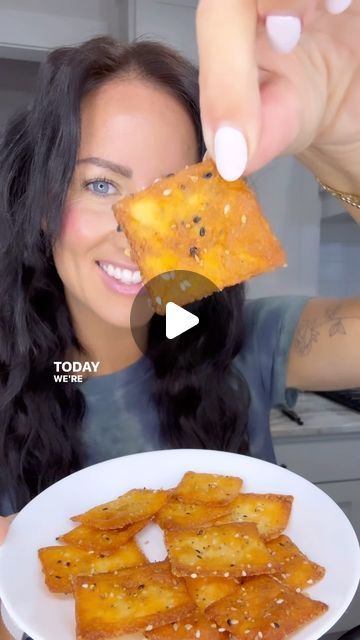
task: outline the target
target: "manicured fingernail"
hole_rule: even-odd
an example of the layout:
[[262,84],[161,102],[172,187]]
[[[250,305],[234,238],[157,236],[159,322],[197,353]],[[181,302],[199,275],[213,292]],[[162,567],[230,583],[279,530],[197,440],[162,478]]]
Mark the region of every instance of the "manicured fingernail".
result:
[[337,14],[341,13],[347,9],[348,9],[351,4],[352,0],[326,0],[326,7],[328,11],[329,12],[333,14]]
[[241,177],[246,167],[248,158],[247,143],[243,133],[238,129],[228,126],[222,126],[216,131],[214,143],[215,159],[219,173],[226,181],[234,181]]
[[279,53],[288,53],[294,49],[298,43],[301,35],[301,18],[294,16],[272,15],[266,17],[266,30],[272,47]]

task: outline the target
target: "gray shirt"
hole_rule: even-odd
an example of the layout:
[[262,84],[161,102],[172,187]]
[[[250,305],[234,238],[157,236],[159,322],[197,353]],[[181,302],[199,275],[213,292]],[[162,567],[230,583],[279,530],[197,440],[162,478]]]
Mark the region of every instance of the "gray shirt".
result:
[[[276,462],[270,431],[270,409],[276,406],[294,406],[296,399],[296,390],[286,389],[286,376],[289,351],[298,321],[307,299],[298,297],[274,297],[247,301],[244,308],[245,330],[245,341],[242,349],[234,361],[235,368],[243,375],[249,386],[251,401],[247,428],[249,437],[251,455],[272,462]],[[82,441],[85,466],[123,455],[168,447],[160,438],[157,410],[152,398],[154,375],[150,361],[145,357],[123,370],[107,375],[90,378],[81,384],[81,389],[85,396],[87,408],[82,429]],[[8,499],[4,495],[0,501],[0,514],[5,515],[12,512]]]

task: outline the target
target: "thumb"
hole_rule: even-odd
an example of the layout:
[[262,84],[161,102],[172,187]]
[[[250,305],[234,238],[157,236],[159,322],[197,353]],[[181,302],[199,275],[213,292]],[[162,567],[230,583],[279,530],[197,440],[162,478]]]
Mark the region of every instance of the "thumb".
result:
[[223,178],[230,181],[238,179],[243,173],[257,147],[260,123],[260,100],[255,52],[257,9],[255,0],[227,0],[225,10],[224,3],[217,0],[200,0],[197,11],[196,21],[200,68],[200,99],[202,123],[206,146],[216,162],[219,172]]
[[2,544],[7,534],[10,525],[14,518],[15,518],[16,514],[6,517],[1,517],[0,515],[0,544]]

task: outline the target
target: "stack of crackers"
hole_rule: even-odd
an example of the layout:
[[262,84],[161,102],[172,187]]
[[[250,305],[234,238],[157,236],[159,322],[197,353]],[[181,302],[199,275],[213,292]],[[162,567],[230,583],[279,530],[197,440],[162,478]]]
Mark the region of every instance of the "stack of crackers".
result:
[[[80,525],[56,539],[64,544],[40,549],[39,556],[48,588],[51,592],[70,594],[76,599],[76,640],[117,640],[130,632],[152,640],[224,640],[228,638],[239,640],[281,640],[327,611],[327,604],[311,599],[304,591],[324,577],[325,569],[307,558],[284,533],[290,517],[293,499],[290,495],[241,493],[243,483],[240,478],[188,471],[176,488],[168,490],[134,489],[117,498],[71,518]],[[162,528],[168,557],[162,562],[150,562],[136,541],[135,536],[151,522]]]

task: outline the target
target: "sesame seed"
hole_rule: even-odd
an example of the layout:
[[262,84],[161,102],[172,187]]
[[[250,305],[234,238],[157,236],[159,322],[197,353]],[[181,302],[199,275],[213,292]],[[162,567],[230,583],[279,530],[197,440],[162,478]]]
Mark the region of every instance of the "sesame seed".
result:
[[166,197],[170,195],[171,195],[172,191],[171,189],[166,189],[163,191],[163,195]]
[[185,226],[185,228],[190,229],[191,228],[191,224],[190,223],[186,223]]
[[263,634],[260,630],[257,635],[258,635],[259,640],[261,640],[263,638]]
[[174,631],[178,631],[179,627],[179,624],[178,623],[174,623],[173,626]]
[[82,588],[86,589],[90,586],[86,583],[84,583],[83,585],[82,583]]
[[246,575],[247,577],[247,572],[243,570],[241,573],[241,576],[245,577]]
[[278,604],[281,604],[285,601],[283,599],[279,599],[275,601],[277,605]]
[[184,625],[186,630],[188,631],[191,630],[193,625],[188,623],[189,624],[186,624]]
[[231,619],[230,622],[231,625],[234,625],[239,624],[239,620],[235,619]]
[[197,578],[197,574],[196,573],[192,573],[190,577],[194,579]]
[[241,220],[241,221],[244,225],[247,221],[247,217],[246,215],[242,215]]
[[272,568],[272,563],[268,563],[267,566],[268,568]]
[[198,177],[196,176],[190,176],[190,180],[194,183],[196,183],[198,181]]
[[162,303],[162,300],[160,296],[157,296],[155,300],[155,302],[159,305],[163,304]]
[[131,253],[130,248],[126,247],[124,250],[124,254],[128,257],[132,256],[131,255]]
[[310,580],[307,580],[307,584],[313,584],[313,580],[312,579],[308,579]]
[[197,630],[195,634],[196,639],[197,638],[200,638],[201,634],[200,630]]
[[227,630],[225,628],[221,627],[217,629],[219,630],[218,631],[221,633],[225,632]]
[[296,587],[296,592],[299,593],[301,592],[301,588],[299,586],[297,589]]
[[153,625],[149,624],[145,629],[145,631],[151,631],[153,629]]
[[228,571],[224,573],[224,577],[229,577],[230,575],[230,574]]
[[228,215],[231,209],[231,208],[230,204],[226,204],[224,208],[224,215]]

